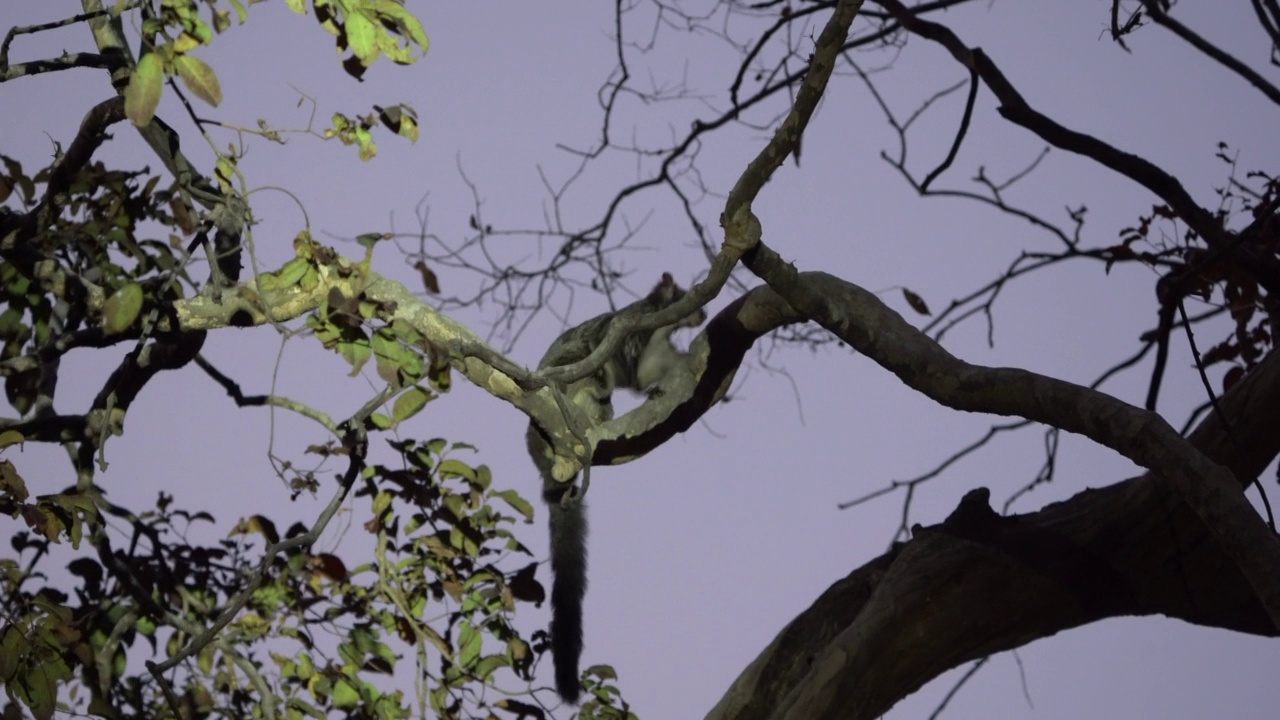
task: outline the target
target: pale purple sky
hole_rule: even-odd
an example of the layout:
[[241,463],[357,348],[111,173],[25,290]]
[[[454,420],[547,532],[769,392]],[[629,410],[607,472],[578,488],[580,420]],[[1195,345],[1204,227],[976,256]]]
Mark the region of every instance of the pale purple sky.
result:
[[[731,402],[640,462],[593,472],[585,664],[611,663],[641,718],[685,718],[705,714],[746,664],[827,586],[884,550],[901,518],[897,496],[844,512],[836,504],[928,469],[983,433],[994,419],[938,408],[859,355],[831,348],[775,351],[768,362],[792,378],[753,367],[740,371]],[[297,134],[283,148],[253,138],[242,167],[255,186],[282,186],[300,197],[320,238],[355,256],[360,250],[336,240],[375,230],[415,231],[414,206],[428,198],[432,231],[449,242],[465,236],[473,203],[457,166],[478,186],[486,221],[497,227],[538,227],[549,204],[537,168],[560,183],[577,165],[554,144],[586,146],[599,136],[596,90],[613,66],[611,3],[415,2],[433,44],[426,59],[406,69],[381,61],[357,84],[340,69],[328,35],[278,2],[253,6],[249,20],[197,54],[219,73],[226,101],[203,115],[251,127],[260,116],[282,129],[305,126],[310,106],[296,107],[300,91],[317,99],[319,125],[332,113],[403,101],[418,109],[423,135],[415,146],[380,135],[381,155],[363,164],[350,149]],[[983,46],[1034,105],[1059,121],[1161,164],[1209,207],[1226,169],[1212,156],[1220,139],[1240,152],[1243,170],[1280,166],[1275,106],[1154,26],[1131,37],[1128,55],[1104,37],[1109,2],[977,3],[942,16],[968,44]],[[848,75],[836,77],[805,139],[802,167],[786,164],[756,203],[767,241],[802,269],[824,269],[877,292],[913,320],[895,287],[910,286],[936,309],[994,277],[1020,250],[1056,250],[1049,236],[970,202],[918,199],[877,154],[897,143],[863,84]],[[1044,640],[990,662],[953,701],[944,718],[1255,718],[1280,713],[1280,643],[1156,618],[1101,622]],[[237,408],[197,368],[159,375],[131,410],[124,437],[111,439],[100,484],[123,506],[145,507],[160,489],[177,495],[179,507],[209,509],[224,529],[249,512],[310,520],[320,501],[291,503],[265,458],[272,431],[276,453],[295,460],[323,434],[304,419]],[[978,320],[947,335],[947,349],[974,363],[1017,366],[1085,383],[1137,348],[1137,335],[1154,323],[1153,277],[1145,271],[1083,263],[1058,267],[1009,287],[995,309],[995,348]],[[0,85],[0,150],[34,167],[50,154],[50,138],[69,143],[85,110],[111,92],[100,70],[77,70]],[[1066,225],[1065,206],[1088,205],[1087,245],[1105,244],[1152,207],[1153,196],[1083,160],[1056,151],[1008,199]],[[471,442],[502,484],[535,498],[539,482],[523,450],[524,416],[462,382],[408,426],[407,434]],[[963,461],[917,496],[911,521],[935,524],[974,486],[989,486],[998,503],[1031,478],[1041,463],[1041,430],[1029,428]],[[669,269],[685,284],[705,266],[670,195],[652,190],[624,206],[628,220],[646,223],[624,260],[638,291]],[[342,417],[370,396],[370,382],[347,378],[345,362],[305,340],[285,344],[276,390]],[[1001,178],[1029,163],[1044,144],[998,118],[984,90],[967,145],[941,185],[968,189],[979,165]],[[660,85],[681,80],[719,107],[735,55],[711,37],[668,35],[669,53],[633,60]],[[1133,474],[1133,465],[1077,436],[1063,436],[1057,478],[1014,506],[1021,513]],[[940,49],[912,38],[893,70],[877,75],[878,88],[900,115],[964,74]],[[214,332],[203,352],[253,392],[267,392],[281,346],[272,330]],[[1266,45],[1245,2],[1179,4],[1177,16],[1265,72]],[[301,214],[283,193],[254,194],[258,263],[272,269],[289,257]],[[738,129],[708,137],[697,165],[710,191],[723,194],[765,140],[762,132]],[[626,139],[661,141],[687,129],[699,103],[648,106],[629,101],[618,129]],[[637,176],[635,160],[620,157],[574,188],[562,208],[568,225],[595,221],[609,190]],[[64,363],[58,408],[83,409],[120,353],[82,350]],[[964,94],[941,103],[912,136],[911,166],[922,174],[945,153]],[[1203,399],[1185,348],[1175,343],[1161,409],[1175,427]],[[15,458],[35,493],[52,492],[73,480],[64,455],[30,445]],[[358,502],[322,542],[353,566],[363,560],[365,504]],[[90,48],[85,27],[15,41],[13,61]],[[78,2],[4,0],[0,29],[77,13]],[[898,705],[887,718],[925,718],[954,681],[953,672]],[[560,325],[546,315],[521,337],[511,356],[533,366]],[[103,157],[130,167],[159,164],[122,125]],[[210,156],[172,101],[159,110],[183,134],[185,151],[204,163]],[[1150,366],[1144,365],[1103,389],[1140,404]],[[414,275],[391,248],[381,248],[374,268],[414,284]],[[464,273],[441,273],[445,291],[466,294],[477,281]],[[600,298],[579,294],[573,317],[578,321],[604,308]],[[706,196],[695,210],[713,228],[723,201]],[[494,308],[456,315],[484,335]],[[506,254],[533,255],[537,247],[525,238],[498,248]],[[523,535],[541,558],[546,552],[541,524]],[[545,611],[519,617],[529,631],[546,621]],[[647,39],[644,12],[629,29]],[[885,62],[883,55],[858,56],[869,67]]]

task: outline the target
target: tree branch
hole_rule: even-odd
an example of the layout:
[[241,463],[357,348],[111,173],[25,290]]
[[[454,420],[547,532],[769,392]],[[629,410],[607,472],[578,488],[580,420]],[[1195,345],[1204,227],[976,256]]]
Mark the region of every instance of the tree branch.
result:
[[1195,202],[1177,179],[1148,160],[1126,152],[1089,135],[1066,128],[1032,108],[993,61],[979,48],[968,48],[951,29],[937,23],[921,19],[897,0],[876,0],[890,10],[909,31],[943,46],[963,66],[979,75],[1001,103],[998,110],[1004,118],[1026,129],[1055,146],[1085,156],[1145,187],[1159,197],[1211,247],[1226,252],[1231,265],[1255,277],[1270,293],[1280,293],[1280,260],[1234,240],[1215,215]]
[[[744,720],[750,718],[873,718],[942,672],[970,661],[1106,617],[1161,614],[1193,623],[1274,637],[1278,630],[1244,575],[1238,571],[1210,530],[1183,501],[1169,492],[1169,479],[1150,474],[1096,490],[1086,490],[1069,500],[1026,515],[999,517],[988,507],[986,489],[973,490],[941,525],[914,528],[914,539],[867,563],[836,583],[785,628],[737,679],[707,718]],[[1209,416],[1189,439],[1207,457],[1224,460],[1240,478],[1258,474],[1280,450],[1280,355],[1274,354],[1222,398],[1223,409],[1245,448],[1238,449],[1227,437],[1216,415]]]
[[1280,542],[1244,498],[1243,488],[1252,478],[1239,478],[1199,453],[1159,416],[1092,389],[1018,369],[985,367],[962,362],[910,324],[871,293],[829,274],[818,272],[801,273],[761,242],[747,259],[748,266],[803,315],[815,321],[915,389],[943,405],[960,410],[1022,417],[1084,435],[1166,478],[1212,530],[1249,581],[1275,623],[1280,628]]

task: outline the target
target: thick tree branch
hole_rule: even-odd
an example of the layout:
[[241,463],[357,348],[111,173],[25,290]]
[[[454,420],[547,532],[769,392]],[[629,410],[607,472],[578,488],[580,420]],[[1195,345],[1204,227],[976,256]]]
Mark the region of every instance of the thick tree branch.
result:
[[881,302],[875,295],[827,273],[798,271],[761,242],[747,259],[750,269],[767,282],[787,303],[899,377],[904,383],[944,405],[959,410],[1022,417],[1084,435],[1166,478],[1209,526],[1249,581],[1276,624],[1280,627],[1280,542],[1243,497],[1243,488],[1252,478],[1238,478],[1194,449],[1158,415],[1136,408],[1101,392],[1020,369],[983,367],[960,361]]
[[[1086,490],[1069,500],[1026,515],[999,517],[988,508],[986,490],[973,490],[943,524],[914,530],[914,539],[857,569],[831,587],[778,635],[727,692],[708,718],[873,718],[948,668],[1106,617],[1160,614],[1198,624],[1269,636],[1278,631],[1250,585],[1209,529],[1182,499],[1169,492],[1169,479],[1149,474],[1098,490]],[[1238,477],[1256,476],[1280,451],[1280,355],[1274,354],[1222,398],[1223,409],[1241,445],[1231,442],[1216,416],[1210,416],[1191,434],[1190,442],[1207,457],[1223,459]]]

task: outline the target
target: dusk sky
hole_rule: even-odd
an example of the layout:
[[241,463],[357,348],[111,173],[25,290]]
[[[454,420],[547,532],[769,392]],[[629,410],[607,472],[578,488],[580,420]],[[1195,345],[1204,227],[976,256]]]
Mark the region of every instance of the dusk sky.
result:
[[[865,358],[833,343],[812,350],[764,339],[739,373],[729,399],[686,433],[636,463],[592,472],[585,664],[612,663],[626,697],[641,718],[693,718],[707,713],[742,669],[827,586],[886,550],[902,520],[902,496],[895,493],[845,511],[837,505],[929,470],[1006,418],[960,413],[935,405]],[[416,145],[382,134],[376,159],[361,163],[353,149],[298,133],[281,147],[250,136],[242,168],[255,188],[255,252],[261,269],[279,268],[304,220],[288,190],[302,202],[318,239],[355,258],[363,251],[350,239],[365,232],[417,233],[416,211],[429,207],[427,232],[449,245],[469,236],[473,183],[484,221],[498,229],[544,228],[553,206],[541,176],[558,188],[579,165],[560,145],[586,149],[600,139],[599,87],[614,67],[613,3],[410,2],[431,37],[428,56],[407,68],[380,61],[357,83],[342,70],[330,36],[280,2],[265,2],[198,56],[218,71],[225,101],[199,113],[231,125],[306,128],[314,100],[319,128],[333,111],[365,112],[371,104],[409,103],[419,114],[422,136]],[[1105,35],[1110,2],[996,2],[968,5],[940,16],[969,46],[982,46],[1043,113],[1163,166],[1209,208],[1230,170],[1214,155],[1223,140],[1247,170],[1280,168],[1275,105],[1156,26],[1131,35],[1127,54]],[[902,300],[903,286],[921,295],[935,312],[995,278],[1020,252],[1058,249],[1050,235],[971,201],[919,198],[879,153],[897,153],[897,139],[862,80],[839,69],[806,135],[799,167],[788,161],[755,203],[768,243],[801,270],[825,270],[875,292],[915,324],[927,322]],[[1280,716],[1280,642],[1154,617],[1091,624],[993,658],[949,704],[945,718],[1260,718]],[[251,512],[309,522],[328,496],[291,503],[266,454],[302,461],[305,446],[326,439],[314,424],[281,412],[238,408],[193,365],[158,377],[132,408],[124,435],[107,444],[110,468],[97,479],[119,505],[146,508],[163,489],[182,507],[211,511],[221,531]],[[981,316],[947,333],[944,347],[969,362],[1025,368],[1085,385],[1139,348],[1138,336],[1155,325],[1154,275],[1149,270],[1082,260],[1011,282],[993,308],[993,347]],[[720,39],[659,25],[657,50],[631,58],[638,88],[687,86],[687,98],[667,104],[624,99],[614,132],[623,140],[656,145],[723,111],[739,55]],[[349,365],[306,337],[282,342],[271,328],[212,332],[202,353],[252,392],[274,390],[344,418],[376,392],[376,374],[348,379]],[[1088,207],[1084,244],[1109,245],[1157,199],[1086,160],[1055,150],[1005,198],[1068,228],[1067,208]],[[0,151],[38,168],[57,142],[69,143],[86,109],[111,92],[100,70],[81,69],[0,85]],[[470,442],[500,484],[536,499],[540,482],[524,450],[525,416],[455,376],[455,389],[409,423],[405,435]],[[628,199],[621,213],[636,235],[617,257],[631,292],[645,293],[666,270],[687,286],[708,266],[671,192],[657,188]],[[997,510],[1043,463],[1043,427],[1005,434],[916,491],[909,523],[938,524],[969,489],[988,486]],[[853,54],[892,109],[904,118],[934,93],[967,77],[942,50],[911,37],[902,52]],[[1005,179],[1033,161],[1045,144],[1001,119],[984,90],[966,146],[939,186],[975,191],[977,171]],[[608,308],[603,297],[580,290],[571,302],[563,293],[518,336],[499,324],[493,303],[447,312],[531,367],[562,328]],[[1063,434],[1055,480],[1020,498],[1010,512],[1027,512],[1139,473],[1131,463],[1081,437]],[[716,240],[724,193],[767,140],[766,131],[735,126],[707,136],[696,164],[705,193],[692,193],[695,213]],[[1177,3],[1175,16],[1280,81],[1247,2]],[[593,224],[617,188],[653,171],[647,164],[617,153],[572,185],[557,209],[566,228]],[[908,165],[922,176],[946,154],[964,99],[963,90],[941,101],[911,129]],[[72,353],[63,365],[60,408],[85,407],[124,350]],[[1159,411],[1176,428],[1205,399],[1185,343],[1174,343]],[[63,452],[30,443],[15,457],[35,494],[56,491],[75,480]],[[367,501],[355,501],[320,543],[353,566],[365,560]],[[93,48],[86,27],[77,26],[14,41],[14,61]],[[74,15],[80,4],[64,0],[0,0],[0,29]],[[108,165],[160,168],[135,134],[121,124],[101,153]],[[965,669],[960,667],[893,708],[890,719],[926,718]],[[185,152],[209,168],[212,157],[170,93],[158,111],[183,134]],[[508,260],[555,253],[554,242],[513,235],[494,238],[493,253]],[[1148,360],[1101,388],[1141,406],[1150,374]],[[419,289],[417,275],[394,247],[378,247],[373,268]],[[471,272],[437,268],[444,296],[469,296],[481,280]],[[625,29],[639,43],[655,32],[654,11],[642,2]],[[537,557],[547,555],[541,505],[536,525],[520,527]],[[530,632],[548,621],[545,607],[518,618]],[[691,13],[711,11],[709,2],[674,3]],[[713,313],[736,297],[728,289],[707,309]],[[1276,505],[1274,465],[1262,479]],[[220,145],[241,141],[226,130],[213,136]],[[5,518],[0,534],[16,532],[20,522]]]

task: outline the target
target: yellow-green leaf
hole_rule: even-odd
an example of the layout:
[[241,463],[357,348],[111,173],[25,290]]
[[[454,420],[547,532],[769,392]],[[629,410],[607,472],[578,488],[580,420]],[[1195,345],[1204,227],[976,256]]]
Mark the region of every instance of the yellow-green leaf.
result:
[[109,335],[117,334],[131,327],[137,319],[142,307],[143,299],[143,291],[140,285],[136,283],[128,283],[115,291],[105,302],[103,306],[103,331]]
[[377,35],[379,31],[369,18],[357,12],[348,16],[345,26],[346,34],[349,46],[355,55],[366,68],[376,60],[378,53]]
[[402,45],[398,38],[384,31],[377,36],[379,51],[389,59],[399,64],[405,65],[413,63],[413,56],[410,49],[407,45]]
[[468,623],[462,623],[458,643],[458,664],[463,668],[471,668],[478,659],[482,644],[483,635]]
[[326,716],[323,712],[313,705],[295,697],[289,699],[286,704],[286,709],[291,711],[294,710],[299,710],[303,713],[318,720],[325,720]]
[[200,41],[189,33],[183,32],[175,39],[172,45],[172,50],[177,53],[185,53],[201,45]]
[[225,192],[232,193],[234,189],[232,181],[236,173],[236,165],[234,161],[231,157],[222,154],[215,163],[214,174],[220,188]]
[[160,99],[163,87],[164,71],[159,57],[153,52],[143,56],[135,68],[125,91],[125,114],[138,127],[146,126],[154,115]]
[[193,34],[204,44],[210,44],[213,39],[213,31],[204,21],[197,16],[192,15],[189,22],[183,22],[186,29]]
[[11,429],[0,431],[0,449],[16,444],[21,443],[25,440],[24,435],[19,431]]
[[197,668],[203,673],[208,674],[212,672],[215,656],[215,645],[209,645],[200,650],[197,654]]
[[372,134],[365,130],[357,130],[354,134],[360,148],[359,153],[359,158],[363,161],[371,160],[377,153],[377,145],[373,140]]
[[391,493],[384,491],[380,491],[375,497],[372,507],[372,511],[375,516],[380,515],[391,506],[392,498]]
[[394,422],[399,423],[418,413],[432,397],[431,393],[419,387],[415,386],[410,388],[398,397],[393,407],[392,417]]
[[494,492],[492,495],[503,500],[516,511],[522,515],[527,522],[532,522],[534,515],[533,505],[523,498],[514,490],[509,489]]
[[429,40],[422,25],[414,15],[401,5],[390,0],[375,0],[371,4],[379,15],[394,22],[401,34],[406,35],[410,40],[419,45],[424,53],[429,49]]
[[358,705],[360,698],[358,690],[345,678],[341,678],[335,683],[331,699],[332,703],[335,708],[352,708]]
[[438,471],[441,476],[446,478],[451,477],[459,477],[470,480],[474,480],[476,476],[474,469],[458,460],[450,458],[443,461],[440,465]]
[[380,377],[389,384],[396,386],[401,384],[400,364],[397,359],[399,346],[393,338],[389,338],[385,332],[381,330],[374,334],[371,340],[372,349],[376,359],[376,368]]
[[135,626],[138,632],[142,633],[143,635],[150,636],[156,632],[157,627],[153,619],[142,616],[136,621]]
[[498,655],[491,655],[483,658],[478,662],[473,672],[478,677],[487,681],[496,669],[508,666],[509,664],[505,657]]
[[175,59],[175,67],[187,88],[195,95],[209,104],[216,107],[222,101],[222,94],[216,74],[212,68],[201,60],[191,55],[182,54]]
[[372,351],[368,340],[362,336],[353,341],[340,341],[337,345],[338,352],[353,366],[349,377],[357,376],[371,356]]
[[214,29],[216,33],[220,34],[230,27],[231,21],[230,16],[230,12],[225,10],[215,10],[213,14]]

